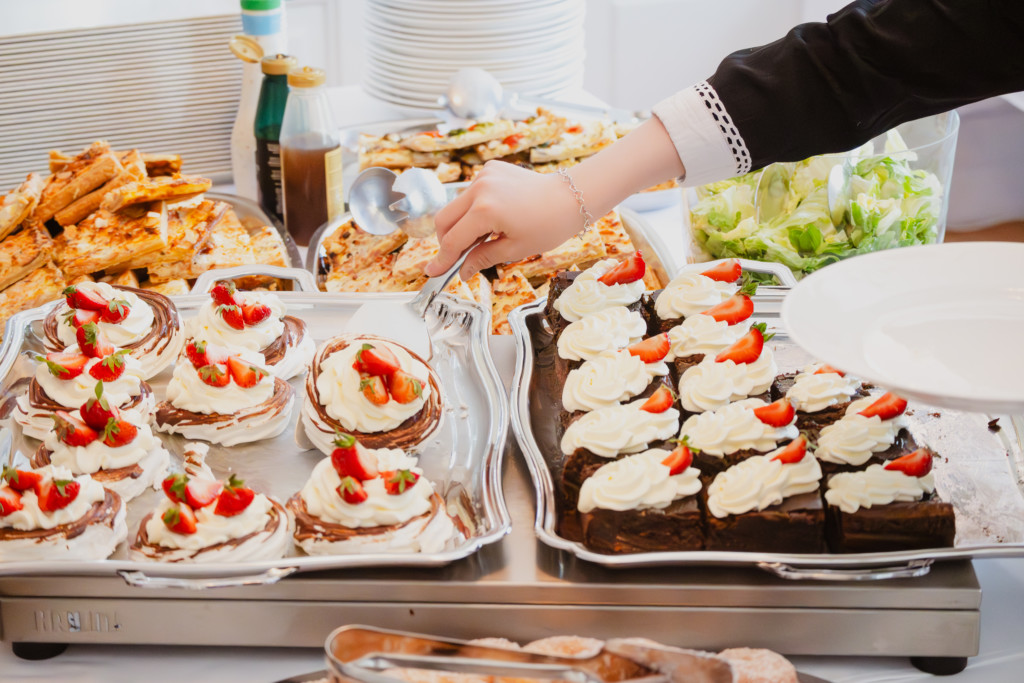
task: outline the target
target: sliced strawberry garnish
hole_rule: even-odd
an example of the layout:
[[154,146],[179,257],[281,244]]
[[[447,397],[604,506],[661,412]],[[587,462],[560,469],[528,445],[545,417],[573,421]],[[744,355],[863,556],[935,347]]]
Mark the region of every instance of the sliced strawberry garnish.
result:
[[686,442],[685,437],[668,456],[662,460],[662,464],[669,468],[669,476],[674,476],[680,474],[690,467],[693,461],[693,454]]
[[86,365],[90,361],[89,357],[81,353],[56,352],[46,354],[46,356],[36,356],[36,360],[45,363],[50,373],[57,378],[64,380],[72,379],[82,374]]
[[714,357],[716,362],[723,362],[730,360],[737,364],[743,364],[755,362],[762,353],[764,342],[773,335],[765,336],[764,331],[766,327],[765,323],[758,323],[751,326],[749,332],[732,345]]
[[641,410],[651,413],[661,413],[671,408],[675,401],[675,395],[667,386],[660,386],[640,407]]
[[883,466],[887,470],[894,470],[902,472],[908,476],[920,478],[931,472],[933,461],[933,457],[930,451],[926,448],[922,448],[890,461]]
[[103,358],[115,352],[115,347],[108,341],[103,333],[96,323],[89,323],[77,329],[76,333],[76,337],[80,350],[87,356],[98,358]]
[[84,422],[90,427],[94,429],[101,430],[105,429],[109,420],[117,417],[118,413],[117,409],[110,406],[107,400],[103,395],[103,381],[98,381],[94,391],[95,397],[88,399],[86,403],[80,408],[79,412]]
[[646,268],[641,252],[637,250],[613,267],[597,280],[606,285],[626,284],[641,280],[644,276]]
[[101,312],[101,318],[103,322],[112,323],[119,323],[126,319],[130,312],[130,307],[128,303],[125,299],[114,299],[108,303],[106,307]]
[[387,403],[389,399],[388,393],[383,378],[375,375],[370,377],[365,377],[360,379],[360,390],[367,399],[372,403],[376,405],[383,405]]
[[23,509],[22,496],[21,492],[11,487],[0,486],[0,517],[2,517]]
[[136,438],[138,430],[136,426],[129,422],[118,417],[111,417],[108,421],[103,431],[102,439],[103,443],[109,447],[114,448],[121,447],[130,443]]
[[219,494],[214,512],[216,515],[228,517],[240,514],[252,503],[255,493],[252,489],[244,486],[244,482],[232,474]]
[[376,346],[365,342],[355,356],[359,371],[374,376],[386,376],[401,369],[398,359],[390,349],[382,345]]
[[39,473],[29,470],[20,470],[12,467],[4,466],[0,480],[6,480],[11,489],[18,491],[33,490],[43,478]]
[[789,425],[793,420],[795,416],[795,409],[788,399],[782,398],[770,404],[757,408],[753,410],[754,415],[764,424],[774,427],[783,427]]
[[894,418],[902,414],[906,409],[908,404],[906,400],[890,392],[887,392],[864,409],[857,414],[867,417],[878,417],[884,421]]
[[388,378],[388,390],[392,398],[400,404],[408,404],[422,397],[422,381],[401,370],[392,373]]
[[168,475],[162,482],[162,489],[170,500],[176,502],[186,502],[185,489],[189,481],[189,478],[186,474],[180,473]]
[[717,281],[732,283],[737,281],[742,275],[742,267],[737,259],[726,259],[705,271],[700,274]]
[[671,347],[668,335],[667,333],[662,333],[636,343],[628,347],[628,351],[630,355],[638,357],[646,364],[658,362],[664,359],[667,355]]
[[801,461],[807,453],[807,440],[801,435],[781,449],[771,460],[777,460],[785,464],[793,464]]
[[201,380],[208,385],[215,387],[222,387],[227,385],[231,378],[225,366],[218,364],[210,364],[196,369]]
[[184,487],[185,502],[193,509],[199,509],[208,506],[218,499],[223,487],[221,482],[207,479],[191,478]]
[[510,147],[514,147],[525,137],[525,133],[516,133],[506,137],[502,141],[503,144]]
[[332,465],[340,477],[354,477],[360,481],[364,481],[375,478],[379,475],[376,456],[372,452],[358,449],[356,439],[348,434],[338,433],[334,442],[336,446],[330,456]]
[[745,294],[737,294],[709,309],[701,312],[703,315],[707,315],[719,322],[725,322],[729,325],[733,325],[749,318],[752,314],[754,310],[754,305],[752,299]]
[[196,533],[197,529],[197,520],[194,511],[188,506],[184,504],[180,504],[166,510],[162,516],[162,520],[166,527],[172,532],[184,535],[190,535]]
[[76,286],[69,286],[63,292],[70,307],[78,309],[83,309],[101,312],[106,309],[108,302],[99,292],[89,288],[84,288]]
[[348,476],[341,479],[341,483],[336,490],[345,502],[349,504],[359,504],[367,500],[368,496],[361,482],[354,477]]
[[213,287],[210,292],[211,296],[216,303],[220,305],[231,306],[239,304],[235,297],[237,289],[234,281],[218,281]]
[[36,488],[39,510],[50,512],[65,508],[76,499],[80,491],[80,483],[74,480],[59,480],[45,479],[40,482]]
[[270,307],[263,303],[255,302],[253,303],[247,303],[242,305],[243,320],[245,325],[252,326],[261,323],[269,318],[272,313]]
[[185,352],[187,357],[195,368],[200,368],[206,365],[217,364],[223,364],[227,362],[228,354],[227,350],[204,341],[200,340],[190,340],[185,347]]
[[248,388],[253,387],[269,375],[266,371],[249,363],[249,362],[234,356],[230,356],[227,361],[228,369],[232,380],[239,386],[243,388]]
[[381,474],[383,479],[386,493],[390,495],[399,495],[412,488],[417,482],[421,475],[408,469],[385,472]]
[[124,372],[126,365],[126,358],[131,352],[127,349],[121,349],[103,358],[100,362],[93,365],[89,369],[89,375],[101,382],[111,382],[117,380]]
[[100,322],[101,318],[101,312],[84,309],[69,309],[64,314],[65,322],[71,326],[76,330],[86,324]]
[[97,432],[86,424],[65,411],[57,411],[52,417],[58,437],[62,442],[72,447],[85,446],[97,440],[99,436]]
[[830,365],[822,364],[813,374],[817,375],[820,374],[830,374],[832,373],[837,374],[840,376],[845,376],[844,372]]
[[227,325],[237,330],[244,330],[245,326],[244,317],[241,308],[237,305],[220,305],[215,309],[215,313],[221,317]]

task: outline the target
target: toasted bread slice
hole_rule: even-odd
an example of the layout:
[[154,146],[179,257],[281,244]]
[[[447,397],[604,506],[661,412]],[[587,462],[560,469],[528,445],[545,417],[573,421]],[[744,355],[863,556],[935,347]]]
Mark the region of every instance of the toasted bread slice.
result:
[[518,271],[532,281],[540,280],[557,271],[567,269],[574,264],[583,268],[606,256],[606,249],[597,230],[592,228],[580,235],[572,237],[561,245],[543,254],[499,267],[499,276],[504,277],[509,271]]
[[168,211],[168,247],[160,254],[159,263],[169,262],[191,261],[196,252],[205,246],[215,225],[220,222],[231,207],[228,203],[205,200],[193,207]]
[[286,246],[280,233],[271,226],[264,226],[250,233],[251,246],[255,263],[285,267],[289,266],[289,258]]
[[73,202],[100,187],[116,175],[122,168],[118,158],[110,151],[109,144],[99,140],[66,164],[62,170],[50,176],[32,216],[33,221],[44,223]]
[[5,324],[10,317],[21,311],[30,309],[60,297],[66,285],[64,277],[60,270],[51,262],[47,261],[42,267],[38,268],[19,281],[0,292],[0,339],[3,338]]
[[35,226],[28,226],[22,230],[0,241],[0,291],[12,285],[49,261],[53,248],[53,243],[46,230]]
[[516,307],[537,300],[536,292],[529,281],[520,271],[514,269],[509,271],[501,278],[492,283],[492,334],[512,334],[508,322],[508,314]]
[[29,173],[24,183],[0,200],[0,239],[4,238],[15,230],[26,220],[36,207],[46,183],[45,179],[41,175],[34,173]]
[[362,230],[351,220],[341,226],[322,243],[332,271],[355,271],[374,263],[381,258],[401,248],[409,238],[401,231],[382,236],[372,235]]
[[255,262],[249,235],[230,206],[223,203],[216,203],[214,218],[209,226],[209,234],[202,246],[198,247],[190,258],[184,258],[176,261],[162,260],[149,265],[147,269],[150,281],[156,285],[176,279],[193,279],[210,269],[250,264]]
[[58,264],[70,279],[83,274],[104,271],[109,274],[137,267],[158,256],[167,245],[167,220],[166,209],[161,201],[151,206],[141,205],[115,213],[100,209],[76,225],[68,226],[55,242]]
[[176,279],[161,283],[145,282],[140,288],[157,292],[169,296],[184,295],[190,293],[190,287],[187,281],[183,279]]
[[139,181],[146,178],[146,168],[142,160],[141,154],[136,150],[132,150],[120,156],[121,170],[112,178],[99,188],[76,200],[55,214],[54,219],[62,226],[67,226],[81,221],[99,208],[103,199],[109,192],[130,182]]
[[105,196],[101,204],[101,208],[114,212],[126,206],[157,201],[179,201],[193,197],[210,189],[212,180],[196,176],[164,176],[145,180],[128,183]]

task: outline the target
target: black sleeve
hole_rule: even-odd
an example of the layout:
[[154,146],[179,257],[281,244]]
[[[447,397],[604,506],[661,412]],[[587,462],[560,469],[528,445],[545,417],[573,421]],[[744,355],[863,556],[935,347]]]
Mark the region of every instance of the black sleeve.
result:
[[708,80],[727,110],[751,154],[754,169],[775,161],[796,161],[816,154],[849,150],[903,122],[946,111],[982,99],[1024,89],[1024,0],[858,0],[827,18],[827,23],[809,23],[795,27],[784,38],[762,47],[738,51],[728,56]]

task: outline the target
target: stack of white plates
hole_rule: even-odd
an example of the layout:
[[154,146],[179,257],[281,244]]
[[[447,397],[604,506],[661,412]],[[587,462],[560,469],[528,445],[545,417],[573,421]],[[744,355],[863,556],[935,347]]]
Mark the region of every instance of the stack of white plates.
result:
[[446,90],[451,76],[461,68],[474,67],[485,69],[497,78],[508,91],[529,95],[549,97],[582,85],[584,50],[583,20],[585,0],[369,0],[366,9],[367,57],[362,85],[369,94],[391,103],[418,108],[438,108],[438,99]]

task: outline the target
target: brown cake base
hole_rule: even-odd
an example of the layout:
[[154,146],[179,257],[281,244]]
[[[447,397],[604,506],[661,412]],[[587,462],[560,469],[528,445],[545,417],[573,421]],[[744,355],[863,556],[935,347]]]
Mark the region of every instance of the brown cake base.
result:
[[559,297],[573,282],[580,272],[576,271],[562,271],[553,277],[550,281],[549,290],[545,311],[545,315],[555,338],[570,324],[554,307],[554,303]]
[[953,506],[934,495],[921,501],[891,503],[887,505],[860,509],[853,513],[847,513],[834,506],[828,505],[826,516],[826,536],[830,552],[836,553],[865,553],[953,547],[955,535],[955,516]]
[[673,328],[681,324],[685,318],[681,317],[668,319],[662,319],[658,317],[656,310],[656,302],[658,298],[664,290],[662,289],[646,294],[643,298],[643,308],[645,316],[649,322],[648,328],[651,335],[667,332]]
[[579,513],[584,544],[593,551],[611,554],[622,554],[642,552],[701,550],[704,546],[704,537],[698,496],[690,496],[674,502],[665,509],[655,509],[620,511],[596,509],[588,513]]
[[[708,512],[705,548],[709,550],[790,553],[821,553],[825,551],[825,514],[820,496],[815,492],[788,497],[780,504],[760,510],[718,518]],[[705,510],[707,497],[706,491],[704,496]]]

